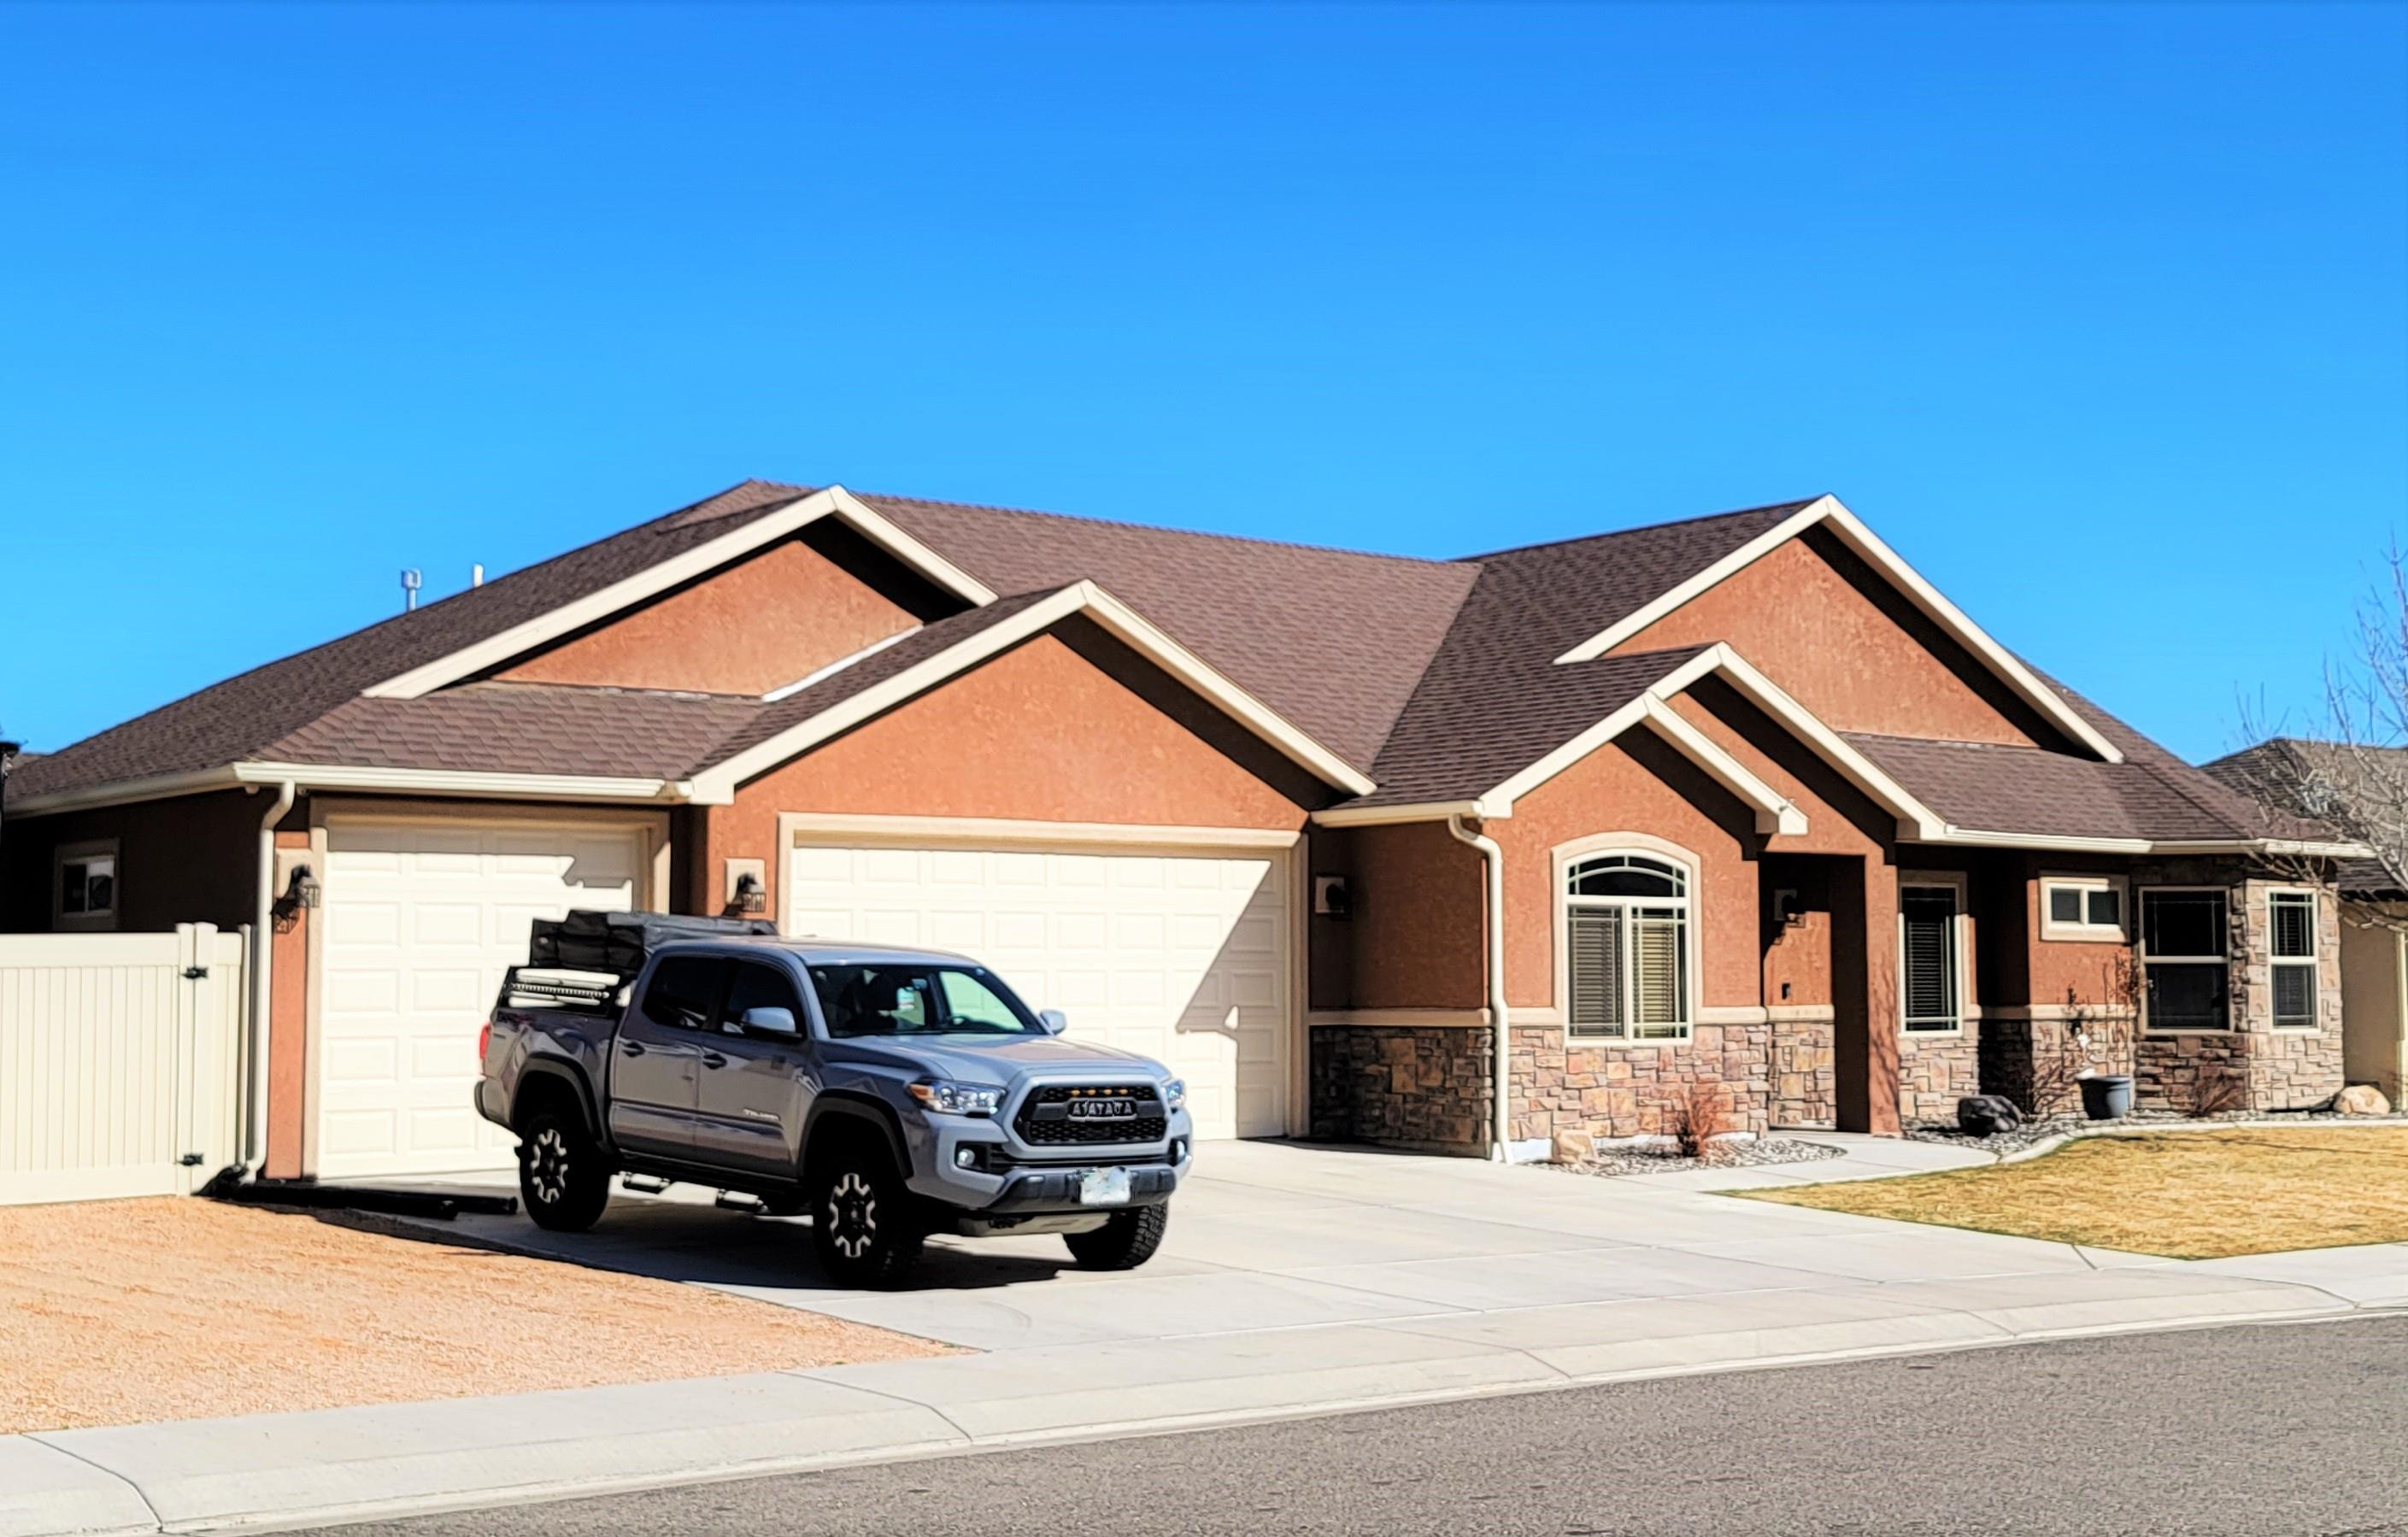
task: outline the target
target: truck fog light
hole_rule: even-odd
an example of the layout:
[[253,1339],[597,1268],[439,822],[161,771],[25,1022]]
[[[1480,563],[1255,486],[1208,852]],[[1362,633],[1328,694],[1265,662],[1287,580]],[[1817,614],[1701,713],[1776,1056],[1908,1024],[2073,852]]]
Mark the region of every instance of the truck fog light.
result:
[[969,1146],[964,1146],[957,1148],[954,1158],[954,1162],[958,1168],[968,1169],[975,1167],[978,1162],[978,1149]]

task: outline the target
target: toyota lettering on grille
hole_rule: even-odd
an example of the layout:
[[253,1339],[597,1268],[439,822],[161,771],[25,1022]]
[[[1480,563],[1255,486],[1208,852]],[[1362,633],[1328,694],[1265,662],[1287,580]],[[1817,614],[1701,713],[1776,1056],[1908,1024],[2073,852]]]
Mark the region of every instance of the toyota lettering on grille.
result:
[[1134,1119],[1137,1114],[1137,1103],[1131,1099],[1073,1099],[1066,1105],[1068,1118],[1084,1120]]

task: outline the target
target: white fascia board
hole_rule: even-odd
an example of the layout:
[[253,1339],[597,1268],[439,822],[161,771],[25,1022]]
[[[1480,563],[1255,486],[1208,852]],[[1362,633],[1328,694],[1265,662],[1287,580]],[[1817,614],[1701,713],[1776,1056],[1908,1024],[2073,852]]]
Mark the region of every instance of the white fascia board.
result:
[[1779,688],[1726,644],[1718,644],[1700,655],[1714,658],[1713,671],[1727,679],[1744,696],[1797,735],[1856,787],[1900,818],[1903,830],[1912,828],[1914,835],[1928,842],[1946,828],[1944,820]]
[[1834,498],[1825,494],[1773,527],[1555,659],[1558,665],[1595,660],[1780,547],[1823,519],[1839,505]]
[[676,802],[687,799],[687,782],[659,778],[423,770],[257,761],[235,764],[235,773],[242,783],[275,784],[290,781],[310,791],[351,790],[445,796],[654,802]]
[[110,782],[83,788],[10,799],[4,811],[8,819],[184,796],[239,787],[244,781],[232,764],[214,768]]
[[1100,626],[1169,671],[1283,754],[1324,782],[1358,797],[1375,790],[1376,783],[1199,658],[1142,616],[1095,583],[1082,583],[1085,612]]
[[1842,540],[1892,581],[1923,613],[1973,652],[1992,673],[2069,734],[2111,764],[2125,761],[2119,749],[2068,704],[2055,690],[2045,685],[1902,559],[1835,498],[1826,498],[1831,505],[1826,519]]
[[1056,592],[1015,615],[709,769],[695,780],[695,799],[703,804],[726,804],[736,786],[1077,614],[1085,614],[1320,779],[1353,795],[1369,794],[1374,783],[1254,699],[1093,582],[1081,582]]
[[796,681],[774,690],[759,697],[762,703],[774,703],[793,695],[873,655],[919,633],[924,626],[916,625],[882,638],[817,669]]
[[1510,815],[1513,802],[1598,749],[1645,717],[1651,700],[1668,699],[1716,669],[1717,648],[1708,648],[1669,672],[1642,693],[1478,798],[1497,816]]
[[1779,524],[1555,659],[1559,664],[1596,660],[1817,523],[1828,523],[1842,542],[1882,574],[1921,611],[1962,644],[1998,677],[2069,735],[2108,763],[2124,761],[2122,752],[2068,705],[2057,692],[2042,682],[1877,536],[1837,498],[1827,494],[1814,500]]
[[1768,834],[1802,835],[1808,832],[1808,821],[1802,811],[1679,714],[1649,695],[1642,721],[1722,787],[1755,809],[1757,832]]
[[1481,799],[1429,803],[1401,803],[1368,806],[1341,805],[1312,813],[1311,819],[1317,825],[1335,827],[1369,827],[1422,822],[1443,821],[1456,816],[1477,820],[1499,815]]
[[2045,852],[2077,852],[2151,856],[2229,855],[2343,859],[2372,858],[2373,852],[2363,845],[2342,842],[2246,838],[2157,840],[2029,833],[1960,828],[1951,824],[1935,836],[1916,837],[1914,841],[1941,845],[2025,849]]
[[520,654],[603,619],[787,536],[825,516],[837,516],[924,576],[977,607],[993,602],[996,594],[838,486],[830,486],[750,521],[740,527],[584,597],[564,605],[493,636],[366,689],[365,698],[415,699],[501,663]]

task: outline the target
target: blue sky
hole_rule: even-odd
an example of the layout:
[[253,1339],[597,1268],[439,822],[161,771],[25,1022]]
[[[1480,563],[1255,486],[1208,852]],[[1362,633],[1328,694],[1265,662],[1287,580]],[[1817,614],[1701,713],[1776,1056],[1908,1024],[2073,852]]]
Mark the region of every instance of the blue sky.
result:
[[220,677],[391,613],[405,563],[438,595],[756,475],[1439,556],[1834,491],[2000,639],[2193,758],[2234,746],[2240,692],[2306,715],[2408,495],[2408,8],[2148,6],[1178,8],[6,7],[0,23],[0,729],[52,748]]

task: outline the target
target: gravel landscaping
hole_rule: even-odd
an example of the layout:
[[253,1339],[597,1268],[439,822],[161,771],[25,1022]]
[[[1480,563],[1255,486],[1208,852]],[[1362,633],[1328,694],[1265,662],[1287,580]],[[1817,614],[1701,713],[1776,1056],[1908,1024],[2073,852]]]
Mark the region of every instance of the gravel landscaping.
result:
[[1753,1141],[1718,1143],[1705,1158],[1678,1156],[1669,1146],[1658,1147],[1642,1146],[1599,1148],[1579,1162],[1554,1165],[1571,1173],[1602,1177],[1669,1173],[1703,1168],[1735,1168],[1813,1161],[1844,1157],[1844,1149],[1825,1145],[1776,1138],[1758,1138]]
[[1904,1134],[1910,1139],[1957,1146],[2007,1157],[2059,1136],[2108,1133],[2123,1131],[2157,1131],[2258,1124],[2300,1125],[2340,1124],[2358,1125],[2408,1125],[2408,1115],[2395,1114],[2382,1117],[2344,1116],[2324,1111],[2238,1113],[2209,1117],[2188,1117],[2169,1112],[2143,1110],[2114,1120],[2093,1120],[2078,1113],[2030,1119],[2015,1130],[1980,1137],[1968,1134],[1950,1122],[1909,1126]]
[[458,1245],[377,1218],[236,1206],[194,1197],[0,1207],[0,1433],[550,1389],[952,1354],[947,1345],[696,1287]]

